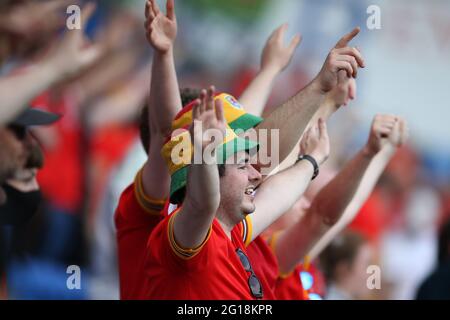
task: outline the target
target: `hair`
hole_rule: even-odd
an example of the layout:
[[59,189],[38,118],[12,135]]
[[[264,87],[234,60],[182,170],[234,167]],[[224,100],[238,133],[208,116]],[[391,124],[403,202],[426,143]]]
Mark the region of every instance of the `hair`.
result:
[[[149,110],[147,105],[142,108],[142,109],[139,121],[139,125],[140,137],[142,145],[147,154],[150,146],[151,136],[149,125]],[[200,96],[201,90],[192,88],[184,88],[180,90],[181,103],[183,107],[187,105],[196,99]]]
[[226,167],[225,164],[219,164],[218,166],[219,176],[221,177],[225,176]]
[[[149,110],[147,105],[142,108],[139,124],[141,142],[144,149],[147,154],[150,146],[151,136],[149,125]],[[180,91],[180,96],[183,107],[187,105],[196,99],[200,97],[201,91],[200,89],[190,88],[181,88]],[[185,194],[185,188],[182,188],[173,195],[172,194],[171,200],[176,203],[180,204],[184,200]],[[225,175],[225,165],[223,164],[218,165],[219,176],[222,177]]]
[[324,273],[325,277],[328,281],[336,280],[336,268],[339,264],[344,263],[351,265],[354,261],[359,249],[367,242],[365,238],[360,234],[355,232],[348,231],[340,235],[333,240],[328,247],[324,250],[320,256],[320,264]]
[[187,105],[196,99],[200,97],[201,91],[200,89],[190,88],[183,88],[180,90],[180,94],[183,107]]
[[438,246],[438,263],[441,264],[445,263],[446,261],[450,259],[450,218],[441,228],[439,233]]

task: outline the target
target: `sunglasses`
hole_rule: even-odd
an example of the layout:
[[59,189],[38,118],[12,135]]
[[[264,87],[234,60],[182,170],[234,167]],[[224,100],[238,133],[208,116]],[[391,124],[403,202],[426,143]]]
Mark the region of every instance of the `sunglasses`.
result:
[[322,299],[319,294],[313,293],[309,293],[309,290],[311,290],[314,284],[314,278],[309,271],[301,271],[299,275],[300,276],[300,280],[302,284],[303,288],[307,293],[307,296],[309,300],[322,300]]
[[14,135],[17,139],[21,141],[25,139],[27,132],[27,128],[23,126],[11,125],[7,127]]
[[263,297],[263,291],[262,286],[253,269],[248,258],[242,250],[238,248],[236,252],[246,272],[250,272],[251,274],[248,280],[248,283],[252,296],[258,299],[262,299]]

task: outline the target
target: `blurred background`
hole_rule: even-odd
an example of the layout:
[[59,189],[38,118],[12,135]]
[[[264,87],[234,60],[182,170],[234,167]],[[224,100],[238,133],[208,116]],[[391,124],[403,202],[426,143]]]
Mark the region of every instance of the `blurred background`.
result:
[[[288,38],[300,31],[303,40],[290,66],[278,79],[266,109],[266,115],[307,84],[317,75],[329,51],[341,36],[359,25],[362,31],[353,44],[361,48],[367,67],[359,72],[357,99],[333,116],[331,126],[332,153],[331,165],[338,168],[365,143],[373,116],[379,112],[401,115],[409,122],[411,135],[409,144],[400,150],[388,167],[377,187],[350,228],[364,234],[375,250],[374,263],[381,266],[382,289],[370,292],[373,299],[413,299],[421,282],[437,265],[437,238],[439,227],[450,218],[450,108],[450,2],[445,0],[416,1],[406,0],[389,1],[365,0],[177,0],[176,5],[179,31],[175,54],[180,87],[202,88],[211,84],[238,97],[259,69],[261,51],[267,38],[275,28],[285,22],[289,23]],[[34,131],[45,151],[45,166],[37,176],[46,202],[29,226],[18,229],[1,228],[2,238],[13,242],[14,258],[2,264],[3,275],[0,297],[11,299],[119,299],[113,214],[120,195],[146,160],[138,135],[139,115],[149,93],[151,51],[144,34],[144,0],[105,1],[100,1],[86,32],[93,41],[100,42],[108,49],[106,55],[90,69],[36,97],[31,105],[65,115],[55,126]],[[38,57],[52,42],[57,41],[60,31],[55,27],[32,35],[4,33],[0,35],[0,76],[7,75]],[[82,271],[82,290],[68,290],[66,286],[68,265],[79,265]],[[381,29],[369,30],[367,7],[377,4],[381,11]],[[0,2],[1,14],[11,14],[11,8],[30,1],[4,1]],[[163,9],[164,1],[158,1]]]

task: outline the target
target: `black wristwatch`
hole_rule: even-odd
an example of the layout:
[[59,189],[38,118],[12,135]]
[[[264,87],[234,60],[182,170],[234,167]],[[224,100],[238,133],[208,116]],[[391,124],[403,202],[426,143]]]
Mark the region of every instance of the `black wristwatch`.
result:
[[319,167],[316,160],[313,157],[309,155],[300,155],[297,160],[296,163],[297,163],[303,160],[307,160],[308,161],[313,165],[314,169],[314,173],[312,179],[313,181],[319,174]]

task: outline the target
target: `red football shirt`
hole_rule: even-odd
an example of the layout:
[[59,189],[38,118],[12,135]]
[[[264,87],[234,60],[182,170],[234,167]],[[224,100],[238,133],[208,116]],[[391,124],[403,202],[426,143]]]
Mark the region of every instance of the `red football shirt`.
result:
[[142,183],[142,169],[136,177],[135,182],[126,189],[122,194],[115,215],[115,223],[117,231],[118,258],[119,264],[120,294],[121,299],[132,299],[136,300],[145,298],[143,282],[144,276],[144,264],[146,253],[146,247],[149,236],[158,223],[162,220],[162,216],[161,211],[164,205],[164,200],[159,200],[151,199],[144,194]]
[[165,218],[156,228],[150,237],[148,243],[148,254],[145,266],[146,277],[145,281],[146,295],[147,299],[165,300],[250,300],[254,299],[251,293],[248,282],[250,275],[243,267],[235,250],[241,249],[245,254],[246,250],[242,238],[243,232],[241,223],[233,229],[231,235],[231,241],[226,235],[216,218],[203,244],[194,249],[183,249],[176,243],[173,233],[173,219],[177,214],[176,212]]
[[252,229],[250,216],[249,216],[242,222],[243,226],[247,231],[243,235],[244,241],[247,248],[247,252],[255,273],[262,284],[264,295],[264,299],[269,300],[275,300],[276,298],[274,290],[279,273],[278,262],[272,250],[265,239],[261,236],[256,237],[255,240],[250,243],[251,239]]
[[[318,270],[314,264],[310,264],[306,269],[301,263],[290,274],[279,277],[276,283],[275,294],[278,300],[306,300],[317,299],[318,297],[323,298],[325,294],[325,281],[322,273]],[[302,281],[308,282],[304,285]],[[306,289],[303,285],[308,286]],[[301,273],[305,273],[303,277]]]

